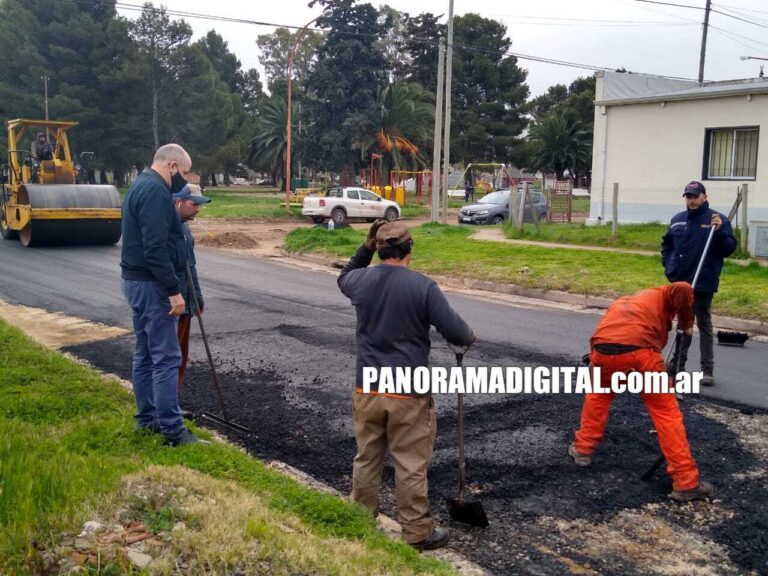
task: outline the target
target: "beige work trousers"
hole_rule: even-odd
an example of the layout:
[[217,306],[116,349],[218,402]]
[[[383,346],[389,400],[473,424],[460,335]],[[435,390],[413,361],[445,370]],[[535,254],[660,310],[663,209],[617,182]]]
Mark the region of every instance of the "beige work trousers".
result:
[[436,417],[433,398],[396,398],[355,392],[353,396],[354,429],[357,443],[357,452],[353,466],[353,480],[352,499],[361,504],[376,514],[378,509],[380,484],[386,455],[388,449],[394,463],[398,520],[402,527],[404,541],[408,543],[420,542],[432,534],[434,525],[429,506],[427,472],[433,453],[433,446],[436,434]]

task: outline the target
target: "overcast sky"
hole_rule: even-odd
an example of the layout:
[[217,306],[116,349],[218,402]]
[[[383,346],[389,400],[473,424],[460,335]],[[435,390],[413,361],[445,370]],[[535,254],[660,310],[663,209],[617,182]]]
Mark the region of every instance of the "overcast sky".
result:
[[[500,21],[506,26],[514,53],[609,68],[625,67],[629,71],[691,78],[697,77],[704,11],[639,2],[635,0],[544,0],[507,2],[503,0],[454,0],[455,15],[471,12]],[[764,0],[724,0],[725,4],[712,4],[712,9],[728,13],[735,18],[713,12],[710,18],[705,79],[716,80],[757,77],[761,61],[739,59],[746,55],[768,58],[768,3]],[[320,6],[309,9],[307,0],[228,0],[153,0],[154,5],[182,11],[252,20],[286,26],[302,26],[321,13]],[[255,37],[274,31],[274,26],[218,22],[195,18],[184,18],[192,25],[196,39],[213,28],[222,35],[245,68],[256,67],[260,69]],[[546,92],[548,87],[557,83],[568,84],[578,76],[591,75],[593,71],[520,59],[519,64],[528,71],[528,82],[532,96]],[[444,15],[442,21],[447,22],[449,0],[390,0],[386,2],[371,2],[375,7],[385,4],[412,15],[427,12]],[[703,7],[706,0],[667,0],[672,3]],[[136,11],[120,9],[122,15],[135,19]],[[141,0],[123,0],[139,6]],[[756,22],[752,24],[736,18]]]

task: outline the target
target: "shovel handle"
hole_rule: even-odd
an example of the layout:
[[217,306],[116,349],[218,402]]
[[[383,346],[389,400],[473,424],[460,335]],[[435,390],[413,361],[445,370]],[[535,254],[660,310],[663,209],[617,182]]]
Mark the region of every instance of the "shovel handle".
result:
[[[465,482],[465,450],[464,427],[464,394],[458,393],[457,420],[458,459],[459,483],[458,501],[462,504],[464,500]],[[464,352],[455,352],[458,369],[463,367],[463,362]]]

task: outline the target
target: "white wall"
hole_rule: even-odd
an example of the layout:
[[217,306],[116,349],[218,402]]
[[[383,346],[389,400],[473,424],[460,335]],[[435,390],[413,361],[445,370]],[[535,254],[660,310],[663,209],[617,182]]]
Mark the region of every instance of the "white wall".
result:
[[[590,222],[596,223],[601,216],[604,221],[612,219],[612,191],[614,181],[619,183],[619,222],[668,221],[673,214],[684,209],[682,190],[687,181],[702,179],[706,128],[749,126],[760,126],[758,149],[757,179],[753,181],[704,180],[712,207],[727,213],[740,184],[747,183],[749,188],[749,220],[768,220],[768,94],[757,94],[748,99],[746,95],[718,98],[623,105],[596,106],[593,154],[593,180]],[[604,94],[604,78],[598,76],[596,100],[600,101]]]

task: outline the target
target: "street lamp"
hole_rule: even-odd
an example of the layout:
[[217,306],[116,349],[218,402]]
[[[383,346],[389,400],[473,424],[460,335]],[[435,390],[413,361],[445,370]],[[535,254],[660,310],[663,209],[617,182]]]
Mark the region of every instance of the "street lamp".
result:
[[319,16],[314,18],[305,25],[297,32],[295,40],[290,52],[288,67],[287,90],[287,115],[286,138],[286,167],[285,171],[286,179],[286,211],[290,213],[291,177],[291,156],[292,116],[292,70],[295,51],[298,44],[307,28],[319,18]]
[[[744,61],[747,60],[755,60],[768,61],[768,58],[763,57],[747,56],[740,56],[740,60]],[[764,77],[764,65],[760,65],[760,70],[759,77],[762,78]]]

